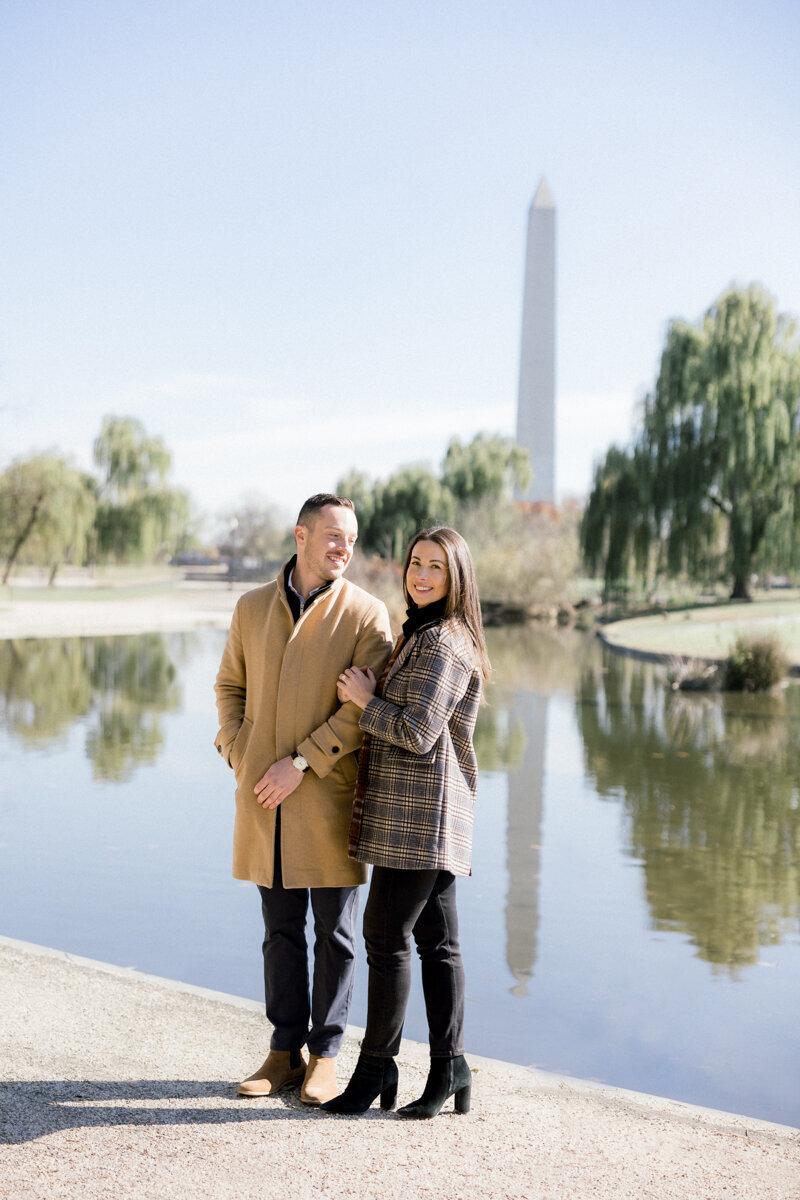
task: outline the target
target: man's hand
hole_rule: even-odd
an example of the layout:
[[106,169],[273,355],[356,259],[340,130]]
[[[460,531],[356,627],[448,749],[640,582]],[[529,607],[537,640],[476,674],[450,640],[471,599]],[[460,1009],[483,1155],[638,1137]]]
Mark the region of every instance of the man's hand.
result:
[[302,781],[304,773],[300,771],[293,765],[291,756],[287,756],[272,765],[263,777],[255,786],[254,790],[258,801],[264,809],[274,809],[295,790]]

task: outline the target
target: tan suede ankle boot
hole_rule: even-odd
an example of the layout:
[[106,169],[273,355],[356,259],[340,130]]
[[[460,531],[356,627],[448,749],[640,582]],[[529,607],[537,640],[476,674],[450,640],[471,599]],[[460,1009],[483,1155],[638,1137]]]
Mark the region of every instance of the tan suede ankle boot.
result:
[[303,1103],[311,1105],[318,1105],[331,1099],[338,1094],[338,1088],[335,1072],[335,1057],[322,1057],[310,1054],[308,1066],[300,1093],[300,1098]]
[[[302,1055],[297,1052],[270,1050],[267,1058],[257,1071],[239,1084],[237,1090],[240,1095],[253,1097],[271,1095],[286,1087],[296,1085],[302,1082],[305,1075],[307,1064]],[[296,1063],[299,1060],[299,1065],[291,1066],[293,1056]]]

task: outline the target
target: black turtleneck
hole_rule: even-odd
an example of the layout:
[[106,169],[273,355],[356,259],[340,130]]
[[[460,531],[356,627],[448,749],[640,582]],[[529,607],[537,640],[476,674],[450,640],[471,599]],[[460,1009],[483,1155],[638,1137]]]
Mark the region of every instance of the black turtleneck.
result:
[[447,601],[447,597],[442,597],[441,599],[421,607],[412,602],[407,611],[407,619],[402,626],[402,633],[407,640],[421,627],[441,621],[444,616]]
[[286,565],[284,572],[284,581],[286,598],[290,608],[295,623],[316,598],[329,588],[334,580],[329,580],[318,588],[311,591],[306,598],[301,597],[289,582],[290,577],[297,562],[297,558],[295,554]]

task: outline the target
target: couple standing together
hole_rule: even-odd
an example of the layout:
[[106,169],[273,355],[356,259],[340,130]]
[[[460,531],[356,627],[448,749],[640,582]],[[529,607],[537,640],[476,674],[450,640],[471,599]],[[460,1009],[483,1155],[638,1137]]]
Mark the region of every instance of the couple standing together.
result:
[[[297,551],[274,581],[243,595],[237,603],[215,686],[219,719],[216,748],[235,772],[237,785],[233,875],[259,885],[265,931],[263,946],[266,1015],[273,1028],[268,1058],[238,1089],[243,1096],[263,1096],[299,1083],[301,1100],[335,1113],[362,1113],[379,1097],[382,1109],[396,1107],[398,1054],[410,987],[410,944],[413,935],[420,958],[432,1060],[422,1097],[398,1111],[407,1118],[433,1117],[451,1095],[457,1111],[468,1112],[471,1076],[463,1055],[464,976],[459,946],[455,894],[455,877],[469,874],[477,767],[472,741],[481,689],[489,671],[472,560],[463,538],[448,527],[423,530],[410,542],[402,573],[409,616],[393,649],[386,606],[343,578],[356,544],[357,520],[351,500],[324,492],[304,503],[294,531]],[[334,1061],[344,1036],[353,984],[358,886],[367,880],[367,864],[374,865],[363,924],[369,971],[367,1024],[355,1073],[340,1095]],[[305,926],[309,900],[315,924],[313,974],[310,981]]]

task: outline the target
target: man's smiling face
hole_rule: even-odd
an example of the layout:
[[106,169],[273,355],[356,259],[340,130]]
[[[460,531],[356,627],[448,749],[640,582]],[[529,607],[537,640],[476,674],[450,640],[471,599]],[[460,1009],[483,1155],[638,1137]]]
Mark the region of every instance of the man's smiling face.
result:
[[299,525],[294,529],[297,543],[298,564],[306,578],[312,581],[311,590],[343,575],[351,560],[358,533],[357,519],[351,508],[327,505],[312,516],[309,526]]

